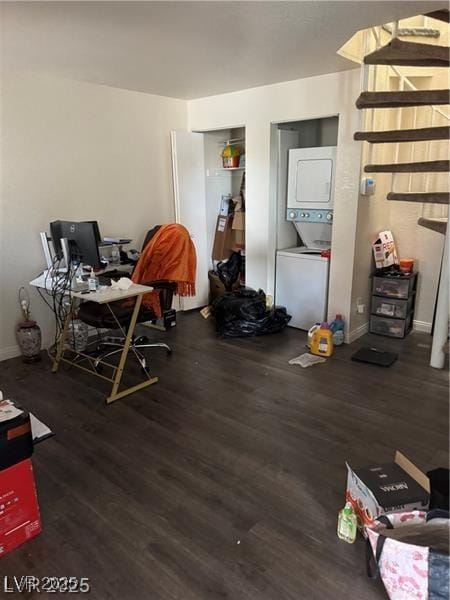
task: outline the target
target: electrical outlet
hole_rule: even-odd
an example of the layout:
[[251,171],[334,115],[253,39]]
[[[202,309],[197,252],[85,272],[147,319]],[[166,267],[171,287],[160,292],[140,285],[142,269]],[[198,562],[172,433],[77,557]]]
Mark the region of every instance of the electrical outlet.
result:
[[364,314],[365,312],[365,302],[364,304],[362,297],[361,299],[360,297],[356,299],[356,312],[359,314]]

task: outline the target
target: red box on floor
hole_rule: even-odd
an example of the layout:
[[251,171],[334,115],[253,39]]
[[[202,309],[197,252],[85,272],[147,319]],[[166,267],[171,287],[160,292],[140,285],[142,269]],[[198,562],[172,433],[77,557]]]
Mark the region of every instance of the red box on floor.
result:
[[29,458],[6,469],[0,471],[0,557],[37,535],[41,532],[41,524],[32,464]]

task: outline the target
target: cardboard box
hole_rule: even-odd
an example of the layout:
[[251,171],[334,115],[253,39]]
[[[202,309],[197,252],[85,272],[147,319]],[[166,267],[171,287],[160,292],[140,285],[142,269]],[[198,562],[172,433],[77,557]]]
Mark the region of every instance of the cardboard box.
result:
[[245,250],[245,231],[238,229],[233,229],[233,250],[239,251],[240,250]]
[[389,267],[399,263],[393,235],[391,231],[383,231],[378,234],[378,239],[372,244],[375,263],[377,269]]
[[35,484],[31,460],[27,459],[0,472],[0,557],[39,534],[42,530]]
[[240,230],[244,231],[245,229],[245,212],[241,211],[235,211],[234,214],[232,226],[233,231],[234,230]]
[[212,260],[223,260],[228,259],[232,251],[234,242],[232,229],[233,217],[232,215],[227,216],[219,215],[217,220],[212,253]]
[[346,501],[352,504],[358,519],[358,525],[362,531],[365,526],[372,524],[375,519],[382,515],[397,512],[407,512],[413,510],[427,511],[429,505],[430,487],[428,477],[423,473],[401,453],[397,451],[393,462],[353,470],[347,463],[348,476],[347,480]]

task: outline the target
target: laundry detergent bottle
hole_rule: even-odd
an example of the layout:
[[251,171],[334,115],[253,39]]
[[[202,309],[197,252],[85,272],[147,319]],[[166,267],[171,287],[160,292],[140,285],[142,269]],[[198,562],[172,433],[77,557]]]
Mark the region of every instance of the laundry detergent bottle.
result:
[[317,323],[311,327],[308,332],[307,345],[308,348],[311,348],[311,344],[312,338],[313,335],[316,330],[320,329],[320,323]]
[[333,334],[330,328],[328,323],[323,322],[319,329],[315,330],[312,335],[310,351],[313,354],[324,357],[330,357],[333,353]]

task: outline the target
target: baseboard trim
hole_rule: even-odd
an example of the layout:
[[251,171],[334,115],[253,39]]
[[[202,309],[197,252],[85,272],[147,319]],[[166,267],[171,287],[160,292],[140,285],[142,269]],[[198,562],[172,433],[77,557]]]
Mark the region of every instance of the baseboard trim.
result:
[[360,337],[369,332],[369,322],[366,322],[354,330],[353,330],[349,332],[345,335],[345,341],[348,345],[349,344],[353,342]]
[[0,361],[8,360],[9,359],[14,358],[21,355],[20,349],[18,345],[14,345],[12,346],[0,349]]
[[413,320],[413,329],[417,331],[427,333],[431,333],[432,328],[432,324],[427,322],[417,320]]

